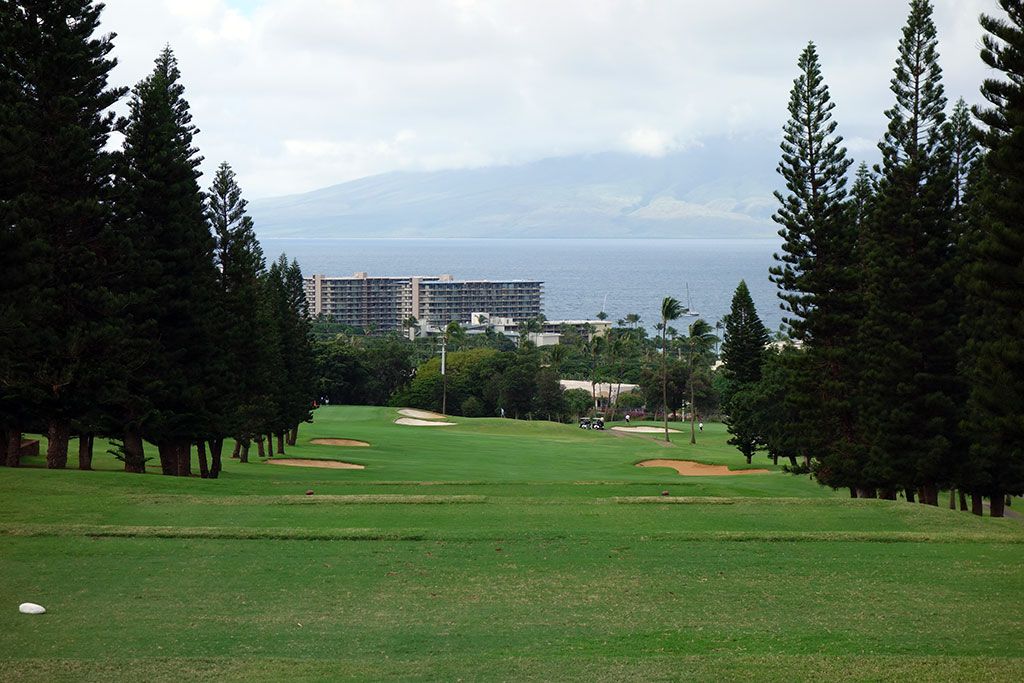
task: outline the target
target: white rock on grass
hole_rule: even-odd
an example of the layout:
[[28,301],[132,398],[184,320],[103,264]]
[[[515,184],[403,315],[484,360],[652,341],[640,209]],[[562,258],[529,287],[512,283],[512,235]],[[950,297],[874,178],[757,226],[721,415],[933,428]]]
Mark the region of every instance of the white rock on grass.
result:
[[45,608],[40,605],[33,603],[25,602],[27,603],[22,603],[19,607],[19,612],[25,614],[43,614],[46,612]]

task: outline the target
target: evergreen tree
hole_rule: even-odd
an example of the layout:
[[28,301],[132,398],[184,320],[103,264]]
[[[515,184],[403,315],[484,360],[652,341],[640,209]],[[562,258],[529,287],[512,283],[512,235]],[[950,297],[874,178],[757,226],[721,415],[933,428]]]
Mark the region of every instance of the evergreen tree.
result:
[[953,184],[953,207],[958,218],[963,205],[969,177],[979,155],[978,132],[971,119],[970,111],[963,98],[959,98],[956,103],[945,130],[945,143],[947,147]]
[[737,391],[756,382],[760,379],[764,353],[770,339],[767,329],[759,317],[745,281],[741,280],[735,291],[731,303],[730,312],[723,319],[725,329],[721,349],[724,374]]
[[986,79],[981,92],[991,106],[974,112],[986,127],[981,138],[987,151],[984,164],[986,180],[978,201],[983,205],[983,219],[978,226],[979,243],[965,277],[972,302],[979,310],[971,330],[969,375],[970,385],[967,426],[972,442],[965,465],[961,469],[960,486],[974,494],[974,511],[981,514],[981,496],[990,495],[992,516],[1002,516],[1004,494],[1024,494],[1024,340],[1024,309],[1020,306],[1024,293],[1024,82],[1024,4],[1019,0],[999,0],[1006,17],[982,16],[981,23],[986,32],[981,55],[984,62],[1005,77]]
[[220,165],[206,198],[206,213],[214,238],[214,261],[218,271],[220,326],[217,347],[225,352],[224,362],[226,366],[221,376],[216,403],[220,417],[219,431],[209,436],[212,461],[209,476],[216,479],[221,469],[222,437],[251,438],[271,420],[272,387],[276,378],[271,374],[278,363],[279,343],[263,332],[268,328],[269,312],[262,305],[262,278],[265,272],[265,262],[261,246],[256,238],[252,219],[246,213],[246,203],[231,167],[225,162]]
[[860,229],[864,226],[868,219],[875,190],[876,181],[866,162],[861,162],[857,170],[854,182],[851,188],[849,202],[854,224],[860,236]]
[[105,148],[115,117],[108,110],[124,92],[107,86],[107,77],[117,62],[107,56],[113,48],[110,36],[97,36],[102,6],[83,0],[6,3],[0,18],[7,43],[2,88],[7,91],[4,119],[4,165],[12,153],[13,193],[6,205],[7,237],[12,239],[15,272],[5,280],[16,289],[19,327],[18,357],[9,369],[22,390],[22,398],[37,408],[48,432],[47,466],[64,468],[73,420],[88,416],[90,424],[98,419],[91,407],[110,360],[109,346],[120,334],[112,314],[117,308],[109,286],[110,187],[111,159]]
[[191,445],[210,431],[213,374],[217,369],[213,349],[217,315],[216,274],[213,264],[213,242],[206,220],[202,194],[198,185],[200,158],[192,140],[197,131],[191,119],[175,57],[168,46],[157,58],[153,72],[133,88],[128,119],[124,123],[122,219],[132,247],[125,255],[125,284],[133,298],[128,312],[133,331],[131,348],[132,360],[137,364],[123,417],[127,429],[125,449],[135,451],[138,432],[158,446],[163,474],[188,475],[191,470]]
[[919,488],[926,503],[937,504],[937,486],[951,479],[957,410],[956,339],[959,314],[955,289],[954,235],[950,218],[953,186],[943,137],[945,100],[937,57],[937,40],[930,1],[911,0],[908,21],[903,31],[891,89],[897,102],[886,113],[890,123],[880,147],[883,158],[877,196],[863,240],[864,298],[866,306],[859,347],[863,373],[860,400],[860,431],[867,460],[864,479],[872,486],[881,486],[887,497],[895,497],[894,487],[906,488],[910,500]]
[[767,329],[759,317],[745,281],[741,280],[734,293],[729,314],[724,317],[725,329],[722,349],[723,373],[729,382],[723,398],[728,418],[726,422],[727,429],[732,436],[727,443],[737,446],[749,463],[754,453],[763,446],[762,429],[754,415],[755,405],[751,389],[760,381],[763,363],[770,338]]
[[858,271],[852,267],[858,232],[847,205],[846,174],[851,164],[831,112],[835,106],[822,76],[815,45],[811,42],[798,59],[799,74],[792,88],[778,172],[785,178],[788,194],[775,193],[781,205],[773,219],[782,226],[779,233],[784,240],[778,266],[771,268],[771,279],[778,286],[783,309],[790,314],[785,320],[793,338],[804,343],[807,361],[798,365],[804,374],[794,380],[803,423],[796,428],[804,437],[803,451],[824,465],[818,469],[819,481],[833,487],[854,485],[860,476],[857,460],[852,456],[854,433],[853,389],[856,384],[854,348],[860,314]]

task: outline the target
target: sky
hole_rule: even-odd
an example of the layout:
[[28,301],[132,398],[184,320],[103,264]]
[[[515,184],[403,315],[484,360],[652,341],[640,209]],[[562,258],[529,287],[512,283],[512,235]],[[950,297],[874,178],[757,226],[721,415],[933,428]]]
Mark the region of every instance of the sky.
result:
[[[106,0],[102,30],[116,33],[114,84],[132,85],[144,76],[163,45],[170,44],[178,58],[204,158],[205,184],[220,161],[232,163],[246,196],[253,198],[297,193],[394,170],[429,170],[523,163],[547,157],[613,151],[652,156],[674,153],[715,137],[779,136],[799,53],[810,39],[817,43],[825,77],[837,106],[834,112],[852,155],[869,157],[885,126],[883,111],[891,105],[889,82],[908,5],[902,0],[251,0]],[[996,0],[934,0],[947,97],[978,103],[978,86],[989,70],[979,61],[979,13],[997,13]]]

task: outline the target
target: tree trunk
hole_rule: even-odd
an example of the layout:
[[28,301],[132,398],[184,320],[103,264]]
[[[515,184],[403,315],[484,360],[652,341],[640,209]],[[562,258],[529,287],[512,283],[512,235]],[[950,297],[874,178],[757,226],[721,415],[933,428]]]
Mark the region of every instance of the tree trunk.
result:
[[877,498],[877,494],[875,489],[871,487],[857,487],[858,498],[871,499]]
[[983,516],[983,495],[976,493],[971,493],[972,513],[978,516]]
[[810,457],[809,455],[805,455],[803,456],[804,460],[804,463],[805,467],[810,468],[811,464]]
[[930,483],[923,484],[921,488],[921,503],[936,506],[938,506],[938,486],[933,482],[928,482]]
[[962,489],[958,489],[959,499],[960,511],[967,511],[968,507],[967,502],[967,497],[966,492]]
[[0,466],[7,466],[7,454],[9,437],[8,434],[8,430],[4,429],[0,429]]
[[201,439],[196,442],[198,464],[201,478],[206,479],[210,477],[207,459],[206,445],[204,440]]
[[232,459],[237,459],[240,457],[241,443],[241,439],[236,438],[231,456]]
[[136,431],[132,429],[126,429],[123,436],[125,464],[125,471],[131,473],[145,473],[146,469],[143,442],[140,434]]
[[16,428],[12,428],[7,431],[7,444],[6,465],[9,467],[16,467],[20,466],[21,445],[22,437],[22,432]]
[[[691,400],[690,404],[691,412],[691,444],[696,444],[696,440],[695,436],[696,432],[695,427],[696,421],[695,397],[693,383],[692,358],[691,360],[690,367],[690,386],[691,390],[690,395]],[[748,465],[750,461],[748,457]]]
[[878,498],[886,500],[896,500],[896,490],[893,488],[884,488],[878,490]]
[[92,470],[91,466],[93,458],[94,434],[79,434],[79,452],[78,457],[80,470]]
[[792,468],[796,468],[797,466],[797,460],[796,456],[790,455],[788,457]]
[[773,465],[777,466],[779,457],[778,453],[773,453],[772,456],[773,461]]
[[70,421],[65,418],[52,418],[49,423],[48,432],[48,443],[46,457],[48,469],[64,469],[67,463],[68,455],[68,444],[70,436]]
[[905,493],[906,499],[908,503],[915,503],[915,496],[914,489],[910,488],[906,488]]
[[264,436],[261,434],[257,436],[256,441],[258,449],[258,457],[262,458],[266,457],[264,442]]
[[955,488],[951,488],[949,494],[949,510],[956,510],[956,492]]
[[176,445],[169,441],[158,444],[158,452],[161,468],[161,474],[171,476],[176,475],[177,467],[177,460]]
[[209,444],[211,459],[210,478],[214,479],[218,478],[222,467],[223,438],[217,438],[209,440]]
[[296,425],[290,430],[288,440],[288,445],[295,446],[297,442],[297,438],[299,427],[300,426]]
[[180,476],[187,477],[191,476],[191,442],[187,440],[182,440],[178,445],[176,455],[176,476]]
[[857,489],[854,487],[849,487],[850,498],[852,499],[856,499],[858,497],[857,493]]
[[285,444],[284,431],[277,433],[276,437],[277,441],[277,454],[281,455],[285,454]]
[[250,442],[248,438],[243,438],[241,442],[241,446],[240,450],[239,455],[240,462],[245,463],[249,462],[248,455],[249,457]]
[[993,517],[1004,517],[1005,495],[1001,492],[995,492],[990,497],[990,515]]

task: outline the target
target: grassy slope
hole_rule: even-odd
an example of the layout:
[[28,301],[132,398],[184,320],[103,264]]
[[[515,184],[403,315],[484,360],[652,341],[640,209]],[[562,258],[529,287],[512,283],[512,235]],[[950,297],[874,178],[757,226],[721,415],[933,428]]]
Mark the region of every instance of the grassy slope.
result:
[[[370,441],[369,450],[300,445],[288,455],[344,459],[368,465],[363,471],[292,468],[230,462],[218,482],[104,472],[0,471],[0,679],[46,680],[90,678],[272,680],[283,678],[565,679],[570,677],[679,679],[810,678],[814,677],[1008,679],[1021,670],[1024,628],[1014,608],[1024,599],[1024,526],[1015,520],[996,520],[904,503],[847,500],[800,478],[779,474],[684,479],[669,470],[631,467],[646,458],[682,458],[743,467],[718,425],[708,425],[696,448],[681,434],[672,448],[643,437],[594,433],[549,423],[459,419],[456,428],[397,427],[388,408],[323,408],[300,438],[341,437]],[[38,601],[51,610],[41,619],[18,615],[13,607],[22,600]],[[95,465],[118,469],[112,458],[98,453]]]

